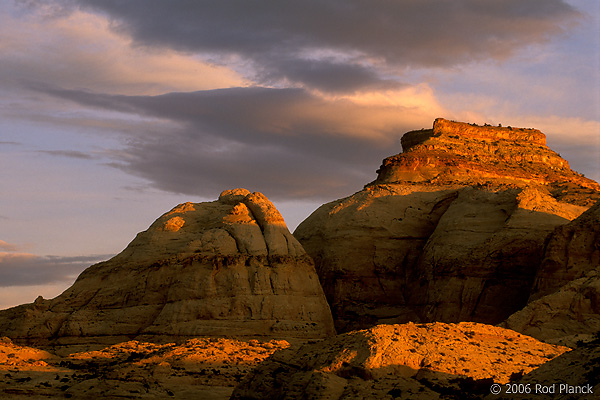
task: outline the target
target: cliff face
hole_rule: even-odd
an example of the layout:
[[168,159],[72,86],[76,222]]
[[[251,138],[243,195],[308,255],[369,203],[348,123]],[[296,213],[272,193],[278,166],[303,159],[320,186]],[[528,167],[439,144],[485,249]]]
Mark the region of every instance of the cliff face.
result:
[[376,180],[354,195],[323,205],[297,228],[295,235],[314,260],[339,331],[363,328],[380,323],[401,323],[409,321],[473,321],[497,324],[526,304],[542,257],[545,238],[555,228],[577,217],[594,201],[600,198],[600,186],[571,170],[566,161],[545,146],[545,135],[534,129],[480,127],[437,119],[432,130],[408,132],[402,139],[404,153],[384,159]]
[[33,340],[56,340],[60,343],[88,341],[115,342],[134,337],[160,336],[245,335],[259,335],[314,338],[323,337],[334,333],[330,312],[311,259],[288,230],[280,214],[269,200],[260,193],[251,193],[243,189],[222,192],[219,200],[207,203],[185,203],[164,214],[145,231],[139,234],[124,251],[110,260],[90,267],[81,274],[71,288],[53,300],[38,299],[35,303],[0,311],[0,331],[11,338]]

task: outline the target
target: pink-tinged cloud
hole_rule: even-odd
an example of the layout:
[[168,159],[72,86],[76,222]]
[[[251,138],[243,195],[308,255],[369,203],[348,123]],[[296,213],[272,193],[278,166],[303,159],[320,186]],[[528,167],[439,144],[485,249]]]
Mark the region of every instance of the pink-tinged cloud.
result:
[[157,94],[167,91],[196,90],[243,85],[244,81],[239,75],[229,68],[212,64],[191,55],[186,55],[170,49],[155,49],[145,46],[136,46],[129,37],[117,33],[110,29],[112,23],[106,17],[78,11],[72,8],[51,14],[46,8],[33,6],[18,19],[12,18],[9,7],[5,4],[8,10],[0,10],[0,64],[0,83],[2,87],[16,89],[24,82],[35,81],[52,82],[57,85],[103,91],[109,93],[134,94]]
[[18,250],[18,246],[17,246],[13,244],[5,242],[7,241],[0,240],[0,250],[2,250],[8,252],[13,252]]

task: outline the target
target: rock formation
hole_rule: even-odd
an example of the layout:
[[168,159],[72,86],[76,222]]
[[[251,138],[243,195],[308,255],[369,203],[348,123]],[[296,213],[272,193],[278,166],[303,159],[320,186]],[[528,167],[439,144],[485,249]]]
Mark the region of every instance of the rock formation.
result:
[[585,276],[568,283],[555,292],[530,302],[527,306],[511,315],[501,326],[526,334],[549,343],[554,343],[572,347],[580,341],[588,341],[595,333],[600,332],[600,268],[596,268]]
[[122,253],[107,261],[91,266],[82,273],[73,285],[57,298],[50,300],[39,299],[32,303],[0,311],[0,333],[11,338],[28,342],[52,340],[57,343],[90,342],[114,343],[136,337],[143,338],[165,335],[170,338],[210,335],[267,335],[271,337],[290,337],[319,338],[334,334],[331,315],[311,259],[288,230],[281,215],[264,195],[238,189],[223,192],[217,201],[205,203],[184,203],[165,214],[132,241]]
[[530,301],[554,292],[566,284],[582,277],[591,271],[600,267],[600,202],[598,202],[574,221],[556,228],[549,237],[544,253],[544,258],[537,273]]
[[299,348],[292,347],[275,353],[248,375],[234,390],[231,400],[302,399],[431,399],[442,398],[441,394],[457,396],[447,398],[478,399],[489,393],[491,384],[508,382],[513,374],[526,373],[565,352],[567,348],[543,343],[510,330],[473,323],[447,324],[443,323],[419,324],[410,323],[402,325],[380,325],[369,329],[347,333]]
[[572,222],[556,228],[548,238],[543,260],[537,274],[528,305],[509,317],[502,325],[509,328],[535,337],[541,340],[573,346],[578,341],[587,339],[600,330],[600,202]]
[[543,185],[555,199],[590,207],[598,196],[599,184],[570,169],[568,162],[547,147],[545,135],[537,129],[523,128],[480,126],[438,119],[434,122],[433,129],[407,132],[400,141],[405,152],[385,159],[378,171],[377,183],[430,182],[438,185],[458,183],[464,185],[483,185],[495,187],[526,187],[530,185]]
[[545,237],[555,228],[579,216],[600,196],[600,185],[569,169],[568,162],[545,146],[545,136],[538,130],[479,126],[437,119],[432,129],[409,132],[402,139],[403,153],[385,159],[379,170],[377,179],[352,196],[323,205],[297,228],[295,235],[313,258],[339,332],[368,327],[380,323],[401,323],[409,321],[475,321],[497,324],[526,305],[542,256]]

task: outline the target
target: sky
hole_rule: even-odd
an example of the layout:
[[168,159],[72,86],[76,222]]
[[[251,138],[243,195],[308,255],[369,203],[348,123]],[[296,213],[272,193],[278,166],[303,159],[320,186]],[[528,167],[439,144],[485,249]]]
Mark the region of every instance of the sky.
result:
[[108,0],[7,0],[0,2],[0,309],[32,301],[39,295],[50,299],[65,290],[82,270],[121,251],[141,231],[180,202],[214,201],[222,190],[241,187],[266,194],[281,211],[291,230],[321,204],[352,194],[374,179],[382,159],[401,152],[400,139],[406,131],[431,127],[435,118],[536,128],[546,133],[549,146],[568,160],[572,168],[595,180],[600,181],[600,2],[593,0],[299,0],[272,2],[258,1]]

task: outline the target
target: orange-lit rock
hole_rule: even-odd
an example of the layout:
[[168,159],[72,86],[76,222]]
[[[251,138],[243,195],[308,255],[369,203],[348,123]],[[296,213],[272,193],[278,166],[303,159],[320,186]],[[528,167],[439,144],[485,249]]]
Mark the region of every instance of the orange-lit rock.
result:
[[0,341],[0,399],[47,399],[64,398],[85,399],[96,398],[109,399],[170,398],[196,400],[202,399],[225,400],[229,398],[234,387],[244,375],[274,352],[289,347],[289,342],[282,340],[240,340],[221,338],[196,338],[178,344],[174,343],[159,344],[135,341],[130,341],[93,351],[72,351],[61,347],[63,354],[59,356],[35,349]]
[[288,230],[280,214],[264,195],[241,189],[224,191],[216,202],[182,204],[159,218],[146,231],[139,233],[123,252],[108,261],[91,266],[80,275],[74,285],[55,299],[45,300],[0,311],[0,334],[25,342],[48,341],[65,344],[86,342],[114,343],[136,337],[226,335],[321,338],[334,333],[331,315],[312,262],[299,243]]
[[590,400],[599,398],[600,388],[600,336],[596,336],[592,342],[581,344],[575,349],[565,353],[542,365],[513,382],[525,389],[529,388],[530,393],[514,393],[507,395],[504,387],[501,395],[488,395],[484,400],[512,400],[521,399],[525,400],[536,399],[544,400],[555,399],[562,400],[579,399]]
[[545,146],[545,136],[538,130],[477,126],[438,119],[431,130],[408,132],[403,138],[404,152],[384,160],[376,180],[354,195],[323,205],[297,228],[295,235],[314,260],[326,295],[330,303],[338,331],[358,329],[381,323],[401,323],[409,321],[476,321],[497,324],[526,304],[542,257],[545,238],[558,226],[564,225],[584,212],[595,199],[600,199],[600,185],[569,169],[568,162]]
[[321,399],[370,398],[425,399],[440,398],[441,394],[452,394],[461,398],[488,394],[491,383],[507,383],[513,374],[526,373],[569,350],[564,347],[550,345],[506,329],[474,323],[447,324],[443,323],[421,324],[409,324],[400,325],[381,325],[365,330],[352,332],[299,348],[290,348],[274,354],[248,375],[233,392],[232,399],[287,399],[304,398]]
[[480,126],[445,120],[440,118],[435,120],[433,129],[408,132],[402,138],[403,153],[386,158],[378,171],[377,184],[387,183],[426,182],[440,185],[445,184],[508,186],[522,187],[532,185],[543,185],[558,200],[565,200],[571,203],[590,206],[598,196],[599,184],[571,170],[567,161],[546,146],[546,137],[540,130],[506,127]]

